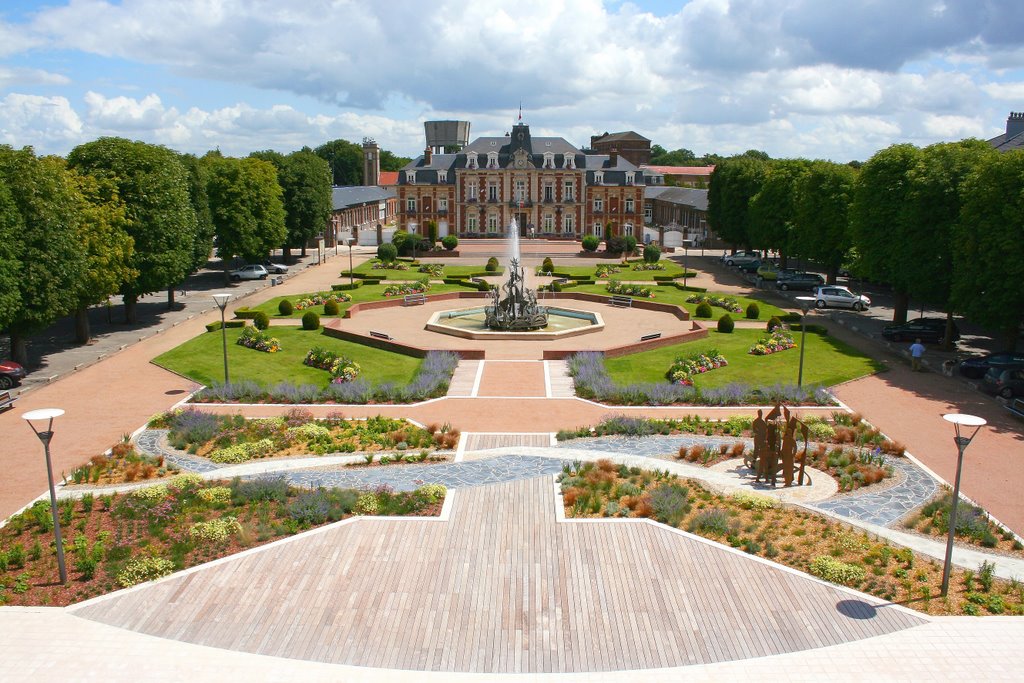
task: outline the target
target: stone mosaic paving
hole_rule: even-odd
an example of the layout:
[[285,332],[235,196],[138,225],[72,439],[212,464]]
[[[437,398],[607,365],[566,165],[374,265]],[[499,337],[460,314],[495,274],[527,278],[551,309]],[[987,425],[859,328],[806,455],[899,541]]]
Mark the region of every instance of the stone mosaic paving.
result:
[[816,503],[814,507],[839,515],[882,526],[891,526],[911,511],[930,499],[937,491],[937,482],[909,460],[888,457],[886,461],[905,475],[902,483],[873,494],[870,489]]
[[165,446],[164,438],[169,431],[165,429],[149,429],[141,432],[136,439],[136,445],[139,451],[151,456],[163,456],[165,461],[174,464],[180,469],[187,472],[209,472],[218,469],[222,466],[211,461]]

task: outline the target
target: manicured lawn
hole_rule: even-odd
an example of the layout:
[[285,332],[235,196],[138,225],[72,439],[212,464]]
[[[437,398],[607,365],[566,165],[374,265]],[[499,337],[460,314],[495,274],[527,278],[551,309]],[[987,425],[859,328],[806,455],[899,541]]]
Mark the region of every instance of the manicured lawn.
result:
[[[695,385],[701,388],[714,388],[734,382],[740,382],[752,385],[769,385],[781,382],[795,384],[797,380],[800,352],[799,347],[766,356],[756,356],[746,353],[756,340],[768,336],[764,330],[736,329],[732,334],[724,334],[711,330],[707,339],[606,360],[606,366],[612,379],[618,384],[667,381],[665,373],[676,358],[716,349],[728,360],[728,366],[693,376]],[[883,365],[835,339],[808,332],[806,339],[803,380],[805,385],[818,384],[828,386],[884,370]],[[793,336],[799,345],[800,335],[797,331]]]
[[[689,311],[691,318],[696,318],[695,313],[697,304],[686,303],[686,299],[697,293],[681,290],[671,285],[657,286],[651,285],[650,287],[655,295],[654,301],[678,305],[685,308]],[[784,316],[786,312],[776,306],[761,300],[740,296],[708,292],[707,295],[722,296],[728,296],[736,300],[741,307],[745,310],[748,304],[757,303],[759,310],[759,320],[766,322],[773,316]],[[566,292],[584,292],[609,295],[606,282],[599,282],[592,285],[581,285],[563,289]],[[725,309],[712,306],[713,317],[711,321],[716,321],[725,313]],[[740,321],[744,319],[744,313],[731,314],[735,321]],[[614,278],[626,283],[627,279],[616,275]]]
[[[382,276],[389,280],[415,280],[429,275],[418,271],[418,266],[409,266],[408,270],[384,269],[373,269],[373,261],[367,261],[352,269],[356,275],[363,274],[367,275]],[[485,273],[486,269],[486,263],[464,265],[466,264],[453,265],[441,262],[444,267],[443,277],[467,277]],[[501,266],[498,271],[490,275],[500,275],[505,268]],[[340,276],[343,280],[348,276],[348,271],[344,270]]]
[[[609,260],[605,265],[619,268],[619,272],[610,276],[624,281],[654,282],[654,276],[682,278],[684,272],[683,266],[673,261],[663,259],[658,262],[665,270],[633,270],[633,266],[644,263],[642,259],[630,259],[627,265],[623,266],[620,261]],[[596,279],[597,266],[573,266],[561,265],[556,259],[553,272],[557,276],[584,279]],[[539,275],[542,271],[542,267],[538,266],[535,272]],[[693,277],[697,274],[690,270],[690,276]]]
[[[271,386],[279,382],[327,386],[330,375],[325,371],[303,365],[302,361],[311,348],[319,346],[351,358],[360,364],[362,371],[361,377],[373,383],[391,382],[398,383],[409,383],[420,366],[420,359],[376,349],[326,336],[320,331],[308,331],[283,327],[269,328],[272,335],[280,340],[282,351],[275,353],[267,353],[247,348],[235,343],[242,329],[227,328],[229,373],[232,381],[252,380],[263,386]],[[206,385],[223,381],[223,358],[221,334],[219,330],[202,334],[154,359],[154,363]]]
[[[311,296],[312,292],[293,295],[275,297],[251,309],[262,311],[272,318],[286,319],[287,318],[300,319],[305,312],[312,310],[322,317],[326,317],[324,311],[324,306],[320,305],[304,310],[294,310],[290,316],[281,316],[278,307],[281,300],[287,298],[294,304],[301,299]],[[364,284],[356,289],[340,292],[352,296],[352,301],[339,304],[339,317],[343,315],[350,305],[354,303],[380,300],[385,298],[383,293],[387,285],[381,284]],[[457,291],[476,291],[475,288],[432,282],[426,295]],[[420,278],[408,277],[403,281],[414,282]]]

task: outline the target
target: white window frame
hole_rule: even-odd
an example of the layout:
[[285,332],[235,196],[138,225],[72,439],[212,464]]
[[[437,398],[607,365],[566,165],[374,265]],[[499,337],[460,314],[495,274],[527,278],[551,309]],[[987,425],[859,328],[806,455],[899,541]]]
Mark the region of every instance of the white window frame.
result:
[[570,233],[574,232],[574,216],[571,214],[566,214],[563,218],[562,225],[564,233]]
[[471,232],[478,232],[478,218],[475,216],[468,216],[467,219],[467,230]]
[[487,197],[488,201],[498,201],[499,196],[498,187],[498,183],[495,181],[489,181],[487,190],[488,194]]
[[644,212],[644,216],[645,222],[649,223],[653,221],[653,208],[650,204],[645,204]]
[[476,179],[468,180],[466,186],[466,201],[471,202],[478,200],[478,187]]
[[626,184],[631,185],[635,184],[635,172],[631,171],[626,171]]
[[406,182],[409,184],[415,184],[416,177],[416,173],[413,169],[409,171],[406,171]]
[[438,200],[438,211],[448,211],[448,197],[439,197]]
[[544,155],[543,168],[550,169],[554,169],[554,154],[551,152],[545,152]]
[[594,183],[598,185],[603,184],[604,180],[602,171],[594,171]]
[[545,213],[543,217],[543,230],[546,232],[553,232],[554,228],[554,216],[549,213]]
[[487,169],[498,169],[498,152],[489,152],[488,154]]
[[593,234],[596,236],[601,237],[602,233],[602,225],[600,221],[595,221],[592,228]]
[[634,198],[628,196],[625,200],[625,211],[628,213],[633,213],[635,209],[634,208]]
[[406,212],[409,213],[416,213],[416,197],[407,197]]
[[604,211],[603,202],[603,197],[595,197],[593,204],[593,209],[595,213],[600,213]]
[[574,183],[571,179],[564,182],[564,201],[575,201],[574,187]]
[[487,226],[488,232],[496,232],[498,228],[498,219],[496,214],[490,213],[487,217]]
[[447,170],[438,170],[438,183],[447,183]]
[[563,168],[570,169],[575,169],[575,154],[565,154],[563,158]]
[[514,200],[518,202],[526,202],[529,198],[526,179],[522,178],[516,178],[514,181]]
[[478,153],[472,152],[467,154],[467,169],[478,169]]
[[543,200],[547,202],[554,201],[554,183],[549,180],[545,180],[543,187]]

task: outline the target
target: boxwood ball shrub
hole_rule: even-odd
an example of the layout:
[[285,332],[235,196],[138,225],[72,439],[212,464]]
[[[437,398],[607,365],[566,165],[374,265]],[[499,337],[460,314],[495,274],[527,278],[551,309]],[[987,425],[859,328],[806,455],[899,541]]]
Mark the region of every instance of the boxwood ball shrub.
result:
[[302,326],[304,330],[317,330],[320,326],[320,322],[319,315],[313,311],[307,311],[302,317]]
[[395,261],[398,255],[397,247],[391,243],[385,243],[378,246],[377,253],[377,257],[383,262],[387,263]]
[[598,248],[600,244],[600,239],[595,235],[585,235],[582,240],[582,246],[585,251],[590,252],[595,252]]
[[734,329],[735,324],[731,316],[727,313],[718,319],[717,328],[718,332],[723,333],[732,333]]
[[770,332],[777,328],[782,327],[782,323],[778,317],[774,316],[769,319],[765,329]]
[[746,319],[755,319],[759,318],[760,313],[758,305],[754,302],[752,302],[746,307],[745,314]]
[[626,235],[625,238],[626,250],[629,254],[633,254],[636,250],[638,242],[636,238],[632,235]]
[[499,263],[496,257],[490,257],[487,262],[485,268],[486,272],[496,272],[499,268]]
[[333,300],[328,300],[324,305],[324,311],[325,315],[329,315],[334,316],[338,315],[340,310],[338,302]]
[[446,250],[451,251],[455,249],[458,244],[458,240],[457,236],[453,235],[446,235],[441,241],[442,245]]
[[269,317],[266,313],[262,311],[258,311],[254,317],[253,322],[255,327],[260,330],[266,330],[269,326]]
[[550,257],[546,257],[542,263],[542,272],[548,273],[553,272],[553,262]]
[[292,303],[286,299],[282,299],[279,303],[278,308],[279,314],[283,316],[288,316],[292,314],[294,310]]
[[647,263],[657,263],[660,259],[661,251],[657,244],[649,244],[644,247],[643,254],[643,260]]
[[712,310],[711,305],[706,302],[702,302],[696,307],[695,312],[696,317],[701,318],[712,318]]

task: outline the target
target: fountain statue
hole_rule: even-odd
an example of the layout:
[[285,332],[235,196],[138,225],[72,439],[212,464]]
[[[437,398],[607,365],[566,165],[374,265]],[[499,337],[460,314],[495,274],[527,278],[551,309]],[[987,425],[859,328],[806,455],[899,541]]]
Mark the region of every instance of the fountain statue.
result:
[[[509,279],[500,290],[496,289],[492,290],[492,305],[485,307],[485,326],[493,330],[533,330],[546,327],[548,323],[548,312],[546,307],[538,306],[534,292],[525,287],[524,269],[520,265],[518,223],[513,219],[508,228],[510,240]],[[501,297],[501,290],[505,291],[505,297]]]

